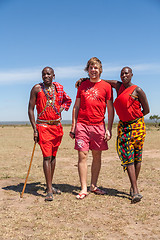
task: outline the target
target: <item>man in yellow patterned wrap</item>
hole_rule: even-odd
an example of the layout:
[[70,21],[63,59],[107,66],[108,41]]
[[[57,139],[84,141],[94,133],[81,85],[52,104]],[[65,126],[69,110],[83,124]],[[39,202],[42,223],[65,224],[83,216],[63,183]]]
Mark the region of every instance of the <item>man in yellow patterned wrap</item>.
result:
[[144,116],[149,113],[149,107],[148,102],[146,96],[144,92],[141,88],[131,82],[132,75],[133,77],[132,69],[128,67],[124,67],[121,71],[121,78],[122,82],[116,81],[112,81],[106,80],[117,90],[117,97],[114,102],[114,106],[116,110],[117,116],[118,114],[120,120],[118,126],[117,147],[117,151],[121,161],[123,168],[127,170],[129,178],[131,185],[130,190],[130,194],[132,198],[130,203],[135,203],[140,201],[143,196],[139,192],[137,182],[141,167],[143,145],[146,133],[146,130],[144,120]]

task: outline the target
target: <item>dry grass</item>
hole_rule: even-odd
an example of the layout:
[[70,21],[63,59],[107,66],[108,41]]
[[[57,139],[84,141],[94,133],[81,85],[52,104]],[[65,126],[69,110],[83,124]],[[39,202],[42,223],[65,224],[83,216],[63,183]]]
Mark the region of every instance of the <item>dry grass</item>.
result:
[[[104,239],[110,240],[139,239],[151,240],[160,239],[159,219],[160,220],[159,210],[160,208],[159,197],[160,147],[160,131],[153,127],[148,127],[147,135],[144,148],[142,168],[139,179],[139,188],[144,197],[140,203],[134,204],[130,204],[129,189],[129,182],[127,174],[123,172],[118,158],[115,149],[116,128],[113,129],[113,137],[109,144],[110,149],[103,153],[103,162],[98,184],[108,193],[104,196],[98,196],[91,194],[83,200],[76,200],[75,195],[79,190],[80,185],[77,170],[77,152],[73,149],[74,143],[68,136],[70,129],[69,125],[64,127],[64,137],[57,158],[57,163],[54,181],[57,186],[63,191],[62,195],[56,195],[53,202],[47,203],[44,200],[44,196],[45,182],[42,167],[42,154],[37,144],[34,158],[26,189],[23,199],[20,199],[20,194],[24,183],[30,160],[33,147],[32,132],[31,127],[18,127],[0,127],[0,148],[1,152],[0,159],[0,187],[0,222],[1,240],[21,239],[34,240],[53,239],[57,240],[70,239],[82,240],[89,239],[99,240]],[[88,186],[90,183],[90,178],[91,154],[89,154],[88,163]]]

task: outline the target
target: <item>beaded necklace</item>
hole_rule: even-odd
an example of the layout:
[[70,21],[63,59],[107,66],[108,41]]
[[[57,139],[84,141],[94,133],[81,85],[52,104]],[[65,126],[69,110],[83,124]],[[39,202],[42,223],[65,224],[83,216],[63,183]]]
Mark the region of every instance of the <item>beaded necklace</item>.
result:
[[45,95],[47,99],[47,104],[53,107],[55,102],[55,93],[53,85],[51,85],[47,90],[45,87],[43,82],[42,88]]
[[47,90],[45,87],[43,82],[42,87],[42,89],[47,99],[47,101],[45,107],[39,115],[38,117],[40,117],[47,107],[51,106],[55,111],[57,115],[61,115],[60,114],[55,106],[55,96],[56,98],[55,91],[55,86],[54,88],[53,83]]

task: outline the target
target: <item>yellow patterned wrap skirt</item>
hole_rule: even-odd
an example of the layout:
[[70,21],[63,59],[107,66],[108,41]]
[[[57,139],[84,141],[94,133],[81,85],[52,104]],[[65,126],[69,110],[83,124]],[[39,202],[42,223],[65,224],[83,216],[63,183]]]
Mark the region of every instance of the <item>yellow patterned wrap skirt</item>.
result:
[[143,117],[135,120],[134,121],[126,122],[119,121],[118,127],[117,146],[117,152],[121,161],[121,165],[123,166],[124,170],[126,170],[127,166],[131,164],[134,164],[134,162],[141,162],[142,160],[142,151],[146,133],[146,129],[144,121],[144,117]]

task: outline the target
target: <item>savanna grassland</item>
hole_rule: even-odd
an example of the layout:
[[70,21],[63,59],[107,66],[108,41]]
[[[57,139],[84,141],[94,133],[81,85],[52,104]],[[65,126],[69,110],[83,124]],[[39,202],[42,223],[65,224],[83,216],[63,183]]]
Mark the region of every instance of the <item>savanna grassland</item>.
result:
[[[31,157],[33,146],[33,133],[30,126],[1,126],[0,129],[0,226],[0,240],[34,240],[53,240],[67,240],[71,239],[78,240],[86,240],[90,239],[97,240],[123,240],[127,239],[131,240],[135,239],[156,240],[160,239],[160,203],[159,199],[160,185],[159,177],[160,173],[160,131],[153,126],[147,125],[147,134],[143,154],[143,163],[138,183],[140,192],[143,196],[142,201],[136,204],[131,204],[129,193],[130,186],[127,173],[124,173],[115,150],[116,130],[116,125],[113,129],[113,136],[109,143],[109,150],[103,153],[102,162],[102,166],[99,178],[98,185],[106,191],[106,195],[101,196],[90,194],[83,200],[77,200],[75,197],[80,189],[77,167],[77,153],[74,149],[74,141],[69,136],[70,126],[64,126],[64,137],[57,156],[57,162],[54,180],[54,184],[63,191],[61,195],[54,195],[54,200],[51,202],[44,202],[45,181],[42,166],[42,156],[38,144],[35,151],[32,165],[25,192],[22,199],[20,196],[26,176]],[[90,183],[91,153],[89,153],[88,162],[88,187]]]

